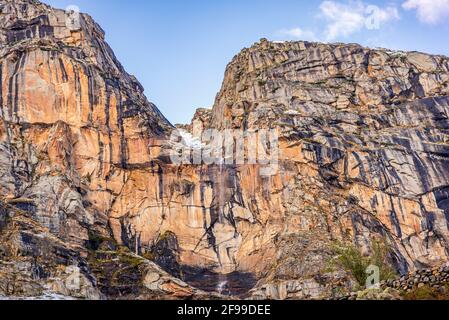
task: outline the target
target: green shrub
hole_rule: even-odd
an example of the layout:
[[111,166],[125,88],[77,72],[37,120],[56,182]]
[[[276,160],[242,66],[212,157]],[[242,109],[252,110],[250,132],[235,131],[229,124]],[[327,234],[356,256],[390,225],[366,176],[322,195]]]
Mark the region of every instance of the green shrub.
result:
[[402,293],[402,297],[406,300],[449,300],[449,284],[445,284],[447,285],[440,290],[433,288],[427,285],[420,288],[416,288],[409,292],[406,292]]
[[372,252],[371,256],[363,256],[359,249],[352,245],[343,245],[339,244],[335,245],[334,249],[338,256],[332,260],[332,266],[345,269],[353,275],[358,284],[362,287],[366,286],[366,281],[369,275],[366,272],[369,266],[372,265],[379,267],[380,271],[380,281],[391,279],[396,277],[396,273],[389,263],[389,256],[390,250],[388,246],[379,242],[375,242],[372,248]]

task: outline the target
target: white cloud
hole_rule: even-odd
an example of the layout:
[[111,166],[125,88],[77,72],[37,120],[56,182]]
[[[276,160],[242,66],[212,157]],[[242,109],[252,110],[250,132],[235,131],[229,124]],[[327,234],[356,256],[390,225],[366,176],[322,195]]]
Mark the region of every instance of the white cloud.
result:
[[314,32],[309,30],[305,30],[301,28],[297,27],[298,28],[286,29],[280,30],[280,34],[287,37],[296,39],[305,40],[309,40],[313,41],[317,39]]
[[365,4],[361,1],[353,1],[346,3],[342,3],[334,1],[323,1],[320,6],[320,16],[327,20],[328,24],[326,28],[325,34],[328,41],[334,40],[340,37],[346,37],[365,28],[370,29],[379,29],[381,25],[391,20],[399,19],[399,15],[398,10],[394,7],[379,8],[379,7]]
[[403,4],[403,8],[407,10],[411,10],[416,9],[418,18],[421,22],[432,24],[438,23],[449,17],[449,0],[408,0]]

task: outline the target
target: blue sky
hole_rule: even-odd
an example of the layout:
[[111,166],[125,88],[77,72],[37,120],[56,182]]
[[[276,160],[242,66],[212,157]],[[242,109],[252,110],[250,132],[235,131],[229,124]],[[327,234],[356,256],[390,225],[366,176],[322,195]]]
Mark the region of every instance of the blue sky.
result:
[[128,72],[135,75],[145,88],[146,95],[164,114],[173,123],[189,123],[197,107],[211,107],[220,88],[226,65],[240,50],[265,37],[271,40],[313,40],[327,42],[354,42],[373,47],[386,47],[394,49],[413,50],[449,55],[449,0],[362,0],[313,1],[309,0],[96,0],[43,0],[49,4],[60,9],[75,4],[83,12],[89,13],[105,29],[107,40]]

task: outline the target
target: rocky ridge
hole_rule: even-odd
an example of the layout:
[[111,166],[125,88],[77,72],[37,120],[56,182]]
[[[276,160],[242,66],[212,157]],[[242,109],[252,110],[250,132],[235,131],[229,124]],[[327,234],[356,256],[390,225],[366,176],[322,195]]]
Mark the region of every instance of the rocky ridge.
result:
[[337,298],[340,300],[400,300],[411,299],[411,297],[418,300],[441,300],[441,296],[445,301],[449,292],[449,266],[447,264],[438,268],[426,269],[421,269],[404,276],[380,282],[378,288],[373,288],[351,293],[350,295]]
[[[240,128],[256,130],[263,128],[280,128],[280,174],[271,178],[272,196],[256,203],[276,202],[278,195],[282,204],[276,224],[278,237],[275,245],[276,261],[262,282],[276,283],[273,297],[298,297],[303,296],[291,279],[298,275],[307,276],[323,273],[326,255],[331,255],[332,241],[352,241],[368,255],[372,243],[377,239],[386,242],[393,247],[390,260],[398,272],[404,274],[413,270],[444,264],[447,260],[447,210],[445,206],[447,177],[446,139],[449,71],[448,58],[415,52],[394,52],[383,49],[374,50],[357,45],[335,44],[328,45],[303,42],[274,43],[264,40],[239,53],[228,66],[223,86],[212,111],[211,126],[219,129]],[[279,206],[273,205],[267,223],[274,221]],[[309,279],[315,288],[323,288],[318,282]]]

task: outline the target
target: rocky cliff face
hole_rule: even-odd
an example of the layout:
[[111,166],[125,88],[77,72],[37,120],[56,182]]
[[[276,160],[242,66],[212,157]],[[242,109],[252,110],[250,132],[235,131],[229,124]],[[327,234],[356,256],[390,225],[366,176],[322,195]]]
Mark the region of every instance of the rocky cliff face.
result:
[[[160,149],[157,140],[165,136],[172,126],[145,97],[142,88],[135,78],[126,73],[104,40],[104,32],[90,17],[53,9],[37,1],[28,0],[18,1],[0,1],[0,102],[1,106],[0,145],[0,192],[2,204],[1,278],[0,295],[38,294],[45,290],[56,291],[61,294],[91,298],[102,297],[97,287],[96,265],[89,262],[96,257],[88,244],[111,237],[111,228],[118,231],[117,240],[134,248],[138,237],[128,238],[125,216],[131,214],[127,205],[150,208],[150,204],[137,203],[138,195],[129,197],[129,190],[139,192],[132,184],[142,182],[149,191],[162,180],[161,167],[155,161]],[[176,284],[158,267],[152,265],[134,271],[135,282],[141,284],[130,292],[116,292],[117,297],[127,294],[150,296],[188,295],[194,292],[175,278]],[[116,275],[147,264],[129,256],[132,252],[118,255],[125,262],[117,265]],[[73,266],[79,269],[74,292],[66,283]],[[105,251],[116,250],[114,240],[113,246],[106,246]],[[157,198],[160,193],[150,192]]]
[[[201,286],[205,278],[218,292],[243,294],[255,285],[252,296],[256,298],[318,298],[331,295],[335,288],[351,289],[353,278],[343,270],[332,272],[326,270],[336,242],[353,243],[369,256],[374,242],[383,241],[391,247],[390,261],[400,273],[439,265],[449,260],[448,200],[449,176],[448,170],[449,61],[446,57],[368,49],[355,45],[330,45],[301,42],[274,43],[263,40],[238,54],[227,67],[224,83],[212,110],[200,109],[178,142],[171,139],[174,128],[145,97],[141,85],[123,69],[104,39],[104,32],[90,17],[57,10],[33,0],[1,0],[0,5],[0,108],[0,192],[1,198],[0,295],[39,295],[46,290],[65,295],[92,298],[197,298],[212,297],[180,280]],[[251,163],[251,152],[247,152],[242,163],[176,163],[171,156],[179,145],[204,153],[212,147],[199,138],[207,129],[238,132],[274,131],[279,140],[258,147],[277,154],[277,169],[267,174],[265,163]],[[76,267],[79,271],[77,286],[66,284]],[[247,139],[243,149],[249,151],[253,141]]]
[[318,281],[303,280],[322,273],[333,241],[352,241],[368,255],[373,241],[385,240],[394,248],[390,260],[401,274],[419,268],[443,264],[448,258],[447,171],[447,122],[449,82],[449,60],[445,57],[428,55],[415,52],[391,52],[387,50],[373,50],[354,45],[327,45],[302,42],[274,43],[264,40],[241,52],[228,66],[223,86],[212,111],[210,126],[221,129],[238,128],[253,130],[276,127],[280,132],[280,167],[277,174],[264,181],[247,171],[248,167],[236,168],[239,188],[243,193],[244,207],[248,207],[251,227],[237,228],[242,237],[236,253],[238,267],[262,271],[264,282],[277,283],[275,287],[268,285],[262,295],[278,297],[301,297],[323,291]]

